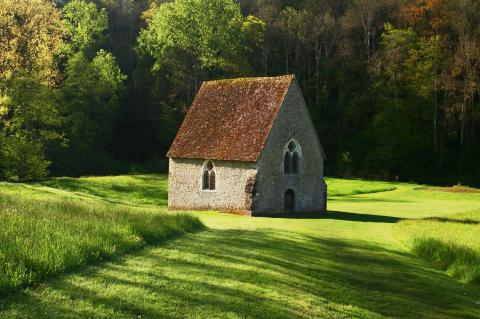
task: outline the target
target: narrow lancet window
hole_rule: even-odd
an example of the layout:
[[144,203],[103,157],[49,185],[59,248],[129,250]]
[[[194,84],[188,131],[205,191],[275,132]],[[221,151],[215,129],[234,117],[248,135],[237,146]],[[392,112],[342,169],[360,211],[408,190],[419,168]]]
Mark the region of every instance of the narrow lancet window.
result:
[[215,190],[216,180],[216,176],[215,169],[214,165],[212,161],[208,161],[204,163],[202,170],[202,190]]
[[215,172],[213,169],[210,173],[209,184],[209,188],[210,190],[214,190],[215,188]]
[[295,150],[295,152],[293,152],[291,163],[291,173],[294,174],[298,174],[298,154]]
[[208,190],[209,188],[209,172],[206,168],[203,172],[202,183],[202,189],[204,190]]
[[291,156],[289,152],[286,152],[284,156],[284,173],[286,174],[290,174],[291,160]]

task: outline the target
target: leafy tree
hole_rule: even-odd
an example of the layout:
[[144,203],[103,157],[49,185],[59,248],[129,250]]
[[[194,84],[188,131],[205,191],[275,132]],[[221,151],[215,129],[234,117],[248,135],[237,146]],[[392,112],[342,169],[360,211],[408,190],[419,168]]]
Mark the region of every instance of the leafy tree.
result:
[[47,158],[49,151],[59,148],[65,142],[61,130],[62,119],[59,114],[58,105],[57,90],[43,84],[31,73],[24,73],[16,72],[16,76],[7,82],[6,97],[2,102],[3,111],[0,115],[0,122],[2,126],[0,133],[1,146],[0,150],[5,177],[12,179],[36,179],[44,177],[49,173],[47,169],[50,162]]
[[12,75],[15,70],[23,69],[29,71],[36,71],[39,79],[46,83],[52,84],[58,74],[56,66],[55,55],[62,41],[63,34],[60,19],[60,13],[55,7],[51,1],[45,0],[1,0],[0,6],[0,80],[4,80]]
[[439,119],[442,112],[441,97],[442,70],[444,66],[442,62],[444,55],[442,51],[442,41],[441,37],[437,35],[419,39],[418,48],[410,53],[410,57],[406,65],[409,72],[409,81],[408,85],[412,91],[417,90],[418,94],[426,104],[432,106],[433,109],[431,113],[432,123],[432,131],[433,147],[438,156],[437,163],[441,163],[441,154],[439,154]]
[[295,61],[298,65],[301,51],[299,47],[303,41],[305,43],[308,32],[308,26],[307,21],[311,18],[306,10],[297,10],[291,7],[288,7],[280,12],[279,18],[276,22],[277,26],[285,36],[284,47],[284,53],[285,73],[290,73],[290,62],[293,54],[292,52],[295,48]]
[[63,47],[63,80],[61,84],[61,100],[62,108],[61,112],[65,119],[64,131],[70,146],[63,152],[56,153],[57,159],[53,165],[56,172],[78,175],[84,173],[98,173],[107,171],[112,162],[112,158],[110,146],[113,137],[112,132],[117,123],[121,98],[124,92],[124,82],[126,78],[122,73],[113,55],[104,49],[107,45],[108,24],[108,17],[106,9],[100,9],[93,3],[82,0],[71,0],[63,6],[62,22],[69,38]]
[[10,180],[36,180],[48,176],[48,168],[51,163],[45,159],[44,152],[44,146],[40,141],[29,138],[24,135],[19,134],[17,135],[0,136],[1,149],[0,158],[3,168],[3,176]]
[[[375,62],[375,84],[381,104],[375,115],[373,126],[375,133],[376,146],[367,157],[370,162],[376,156],[381,161],[383,169],[393,175],[407,176],[415,171],[418,175],[426,173],[427,162],[436,162],[432,152],[437,149],[437,137],[438,91],[439,85],[438,81],[440,68],[439,37],[421,38],[412,28],[402,29],[395,28],[390,24],[386,24],[381,39]],[[430,150],[430,152],[419,156],[418,149]],[[433,126],[433,136],[429,133]]]
[[68,36],[68,43],[65,48],[67,54],[73,54],[81,51],[89,57],[93,57],[100,48],[105,45],[107,39],[108,21],[107,13],[105,9],[98,10],[94,3],[89,3],[83,0],[71,0],[63,7],[62,21]]
[[122,73],[112,54],[101,49],[93,60],[89,61],[82,52],[76,53],[68,62],[66,69],[66,78],[62,88],[63,111],[67,120],[66,130],[70,145],[68,153],[69,173],[77,175],[83,172],[95,173],[108,169],[110,156],[108,152],[119,111],[119,101],[123,94],[125,77]]
[[262,21],[253,17],[244,18],[241,14],[239,6],[233,0],[206,1],[198,0],[179,0],[174,2],[162,4],[158,7],[153,7],[147,20],[148,27],[141,31],[138,41],[140,52],[152,56],[154,60],[153,70],[158,71],[172,60],[179,60],[174,57],[187,57],[191,63],[193,72],[197,81],[201,80],[201,74],[209,71],[218,70],[240,74],[249,72],[249,66],[243,55],[260,42],[264,25]]
[[15,179],[32,179],[46,176],[49,162],[46,158],[48,149],[55,147],[62,143],[62,135],[60,129],[61,120],[58,110],[58,101],[56,97],[56,82],[58,78],[58,69],[56,63],[56,55],[62,43],[63,32],[61,28],[60,13],[51,1],[43,0],[21,1],[5,0],[0,3],[0,137],[1,141],[0,152],[0,167],[5,177]]
[[399,104],[401,98],[399,90],[403,87],[407,79],[406,68],[406,64],[413,52],[417,50],[418,42],[416,33],[410,29],[395,29],[392,25],[387,23],[385,26],[385,31],[381,37],[381,50],[379,53],[379,59],[377,59],[377,67],[381,70],[376,70],[385,75],[393,94],[393,99],[396,104]]

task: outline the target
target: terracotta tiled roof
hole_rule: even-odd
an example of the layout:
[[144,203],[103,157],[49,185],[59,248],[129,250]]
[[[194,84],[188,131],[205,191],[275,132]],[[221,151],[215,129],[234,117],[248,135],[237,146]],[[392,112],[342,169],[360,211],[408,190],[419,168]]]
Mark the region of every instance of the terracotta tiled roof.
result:
[[294,77],[290,76],[251,78],[243,78],[205,82],[201,87],[188,112],[167,155],[168,157],[247,161],[256,161],[260,154],[265,144],[270,131],[288,89]]

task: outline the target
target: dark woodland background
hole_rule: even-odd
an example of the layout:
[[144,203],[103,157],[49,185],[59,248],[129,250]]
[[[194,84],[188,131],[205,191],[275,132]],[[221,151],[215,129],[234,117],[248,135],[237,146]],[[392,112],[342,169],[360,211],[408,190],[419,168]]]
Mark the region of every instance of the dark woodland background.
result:
[[244,0],[178,0],[174,2],[143,0],[52,1],[44,0],[4,0],[0,4],[0,175],[3,179],[24,180],[63,175],[113,174],[132,172],[164,172],[168,169],[165,155],[198,88],[204,80],[244,76],[267,76],[296,74],[327,157],[326,170],[328,175],[436,183],[480,185],[480,77],[480,2],[473,0]]

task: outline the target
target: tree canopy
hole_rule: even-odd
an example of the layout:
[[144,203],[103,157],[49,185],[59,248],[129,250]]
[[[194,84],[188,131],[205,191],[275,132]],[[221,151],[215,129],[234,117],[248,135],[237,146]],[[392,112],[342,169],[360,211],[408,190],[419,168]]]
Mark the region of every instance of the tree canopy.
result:
[[105,8],[98,10],[94,3],[88,3],[82,0],[71,0],[63,7],[62,14],[62,21],[66,32],[68,36],[68,42],[66,46],[67,53],[82,52],[86,54],[92,55],[105,44],[108,32],[108,16]]
[[0,178],[33,179],[52,175],[72,175],[117,173],[140,169],[162,171],[166,169],[165,154],[202,81],[243,76],[270,76],[294,73],[299,81],[315,126],[328,157],[326,174],[446,183],[460,182],[478,185],[480,152],[480,4],[473,0],[287,0],[213,0],[128,0],[122,1],[100,0],[5,0],[0,2]]

